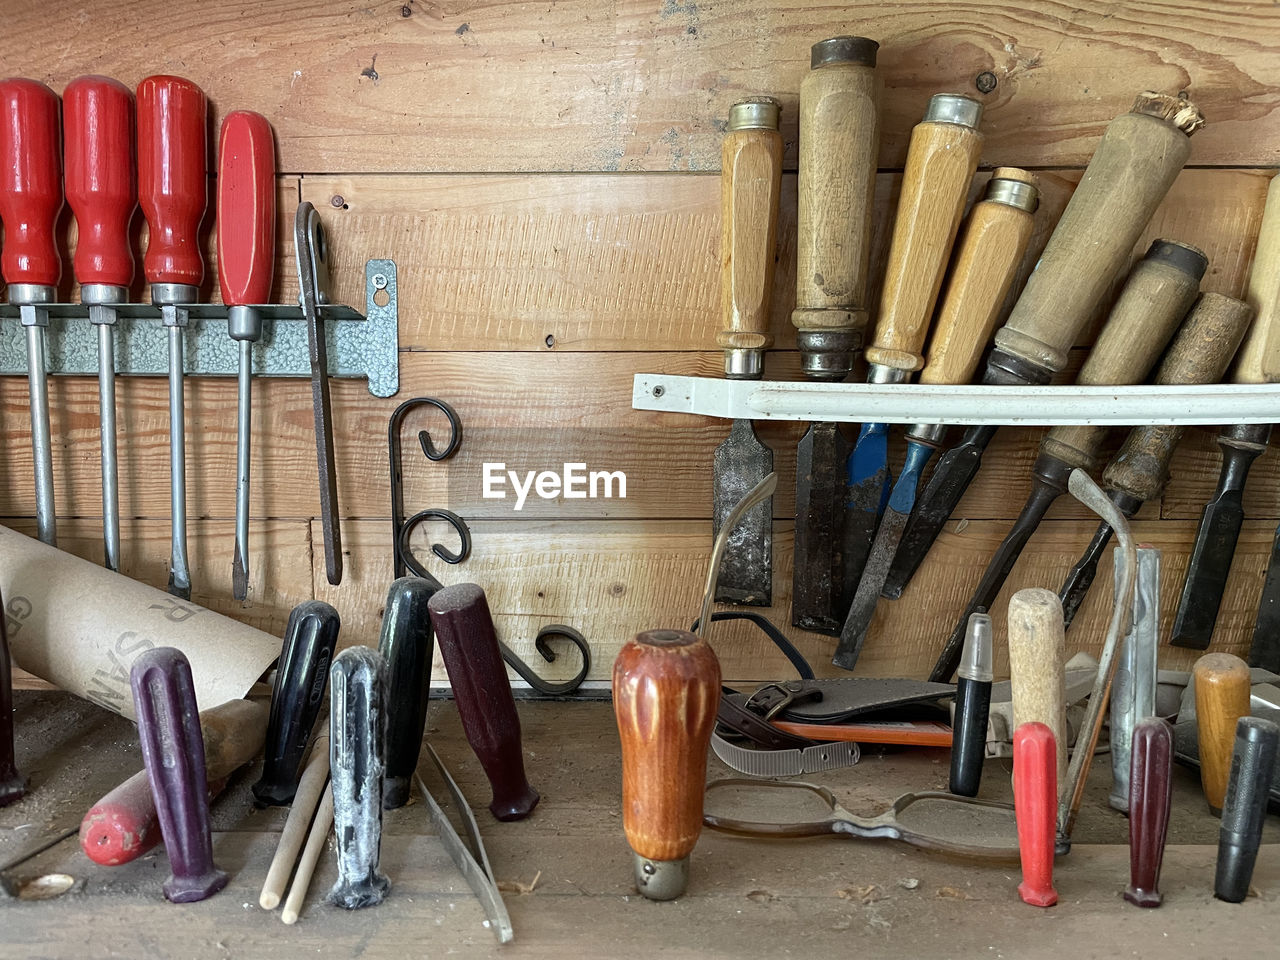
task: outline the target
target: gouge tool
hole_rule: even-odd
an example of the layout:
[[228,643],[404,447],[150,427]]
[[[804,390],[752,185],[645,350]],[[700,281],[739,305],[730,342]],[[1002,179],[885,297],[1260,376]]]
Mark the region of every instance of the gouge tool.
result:
[[[722,151],[721,305],[725,327],[716,337],[725,352],[725,376],[732,379],[761,379],[765,351],[772,343],[769,326],[781,184],[783,143],[779,128],[780,106],[773,98],[757,97],[732,105]],[[716,591],[717,601],[766,606],[772,602],[772,499],[768,499],[732,531]],[[773,470],[773,451],[758,440],[750,420],[734,420],[728,437],[714,452],[713,539],[742,495]]]
[[[1131,257],[1133,247],[1190,154],[1190,137],[1204,122],[1197,108],[1184,97],[1148,92],[1138,95],[1131,111],[1114,119],[1108,126],[1082,178],[1005,325],[997,333],[983,379],[984,385],[1045,384],[1066,365],[1068,352],[1087,322],[1099,311],[1115,279]],[[996,432],[994,425],[969,427],[960,444],[945,453],[917,500],[884,588],[885,596],[899,596],[978,471],[983,452]]]
[[[1161,355],[1194,298],[1207,261],[1197,249],[1158,239],[1131,275],[1076,380],[1087,385],[1131,384],[1143,380]],[[1094,470],[1098,453],[1107,436],[1107,426],[1055,426],[1044,436],[1032,472],[1032,489],[1020,515],[996,551],[968,605],[945,644],[930,679],[947,682],[958,663],[969,614],[980,608],[990,609],[1027,542],[1054,501],[1065,492],[1069,476],[1074,469]],[[1238,342],[1238,337],[1228,339],[1232,354]],[[1186,346],[1203,350],[1201,340]]]
[[[1154,380],[1159,384],[1205,384],[1218,382],[1228,366],[1250,321],[1251,311],[1246,303],[1219,294],[1204,293],[1183,323]],[[1185,431],[1185,427],[1168,425],[1147,425],[1134,428],[1103,473],[1103,488],[1127,520],[1134,516],[1144,502],[1158,498],[1169,479],[1168,468],[1174,452]],[[1068,627],[1093,582],[1098,564],[1111,537],[1111,528],[1104,521],[1099,527],[1080,560],[1074,565],[1059,592],[1063,605],[1065,621]]]
[[[851,372],[867,320],[867,280],[879,138],[879,85],[875,71],[878,43],[867,38],[844,36],[821,41],[811,48],[811,70],[802,83],[800,93],[796,305],[792,317],[805,375],[815,381],[841,381]],[[843,474],[849,448],[843,434],[834,422],[813,422],[798,444],[792,616],[794,626],[837,635],[845,612],[840,605],[840,530],[844,513]]]
[[56,222],[63,203],[61,134],[58,97],[47,86],[29,79],[10,79],[0,82],[0,164],[6,173],[0,181],[0,217],[6,230],[1,265],[10,303],[18,305],[26,343],[38,534],[40,541],[56,545],[56,529],[50,429],[45,330],[49,319],[47,305],[56,299],[56,287],[61,275],[61,259],[55,243]]
[[137,88],[137,115],[139,200],[150,229],[143,270],[150,285],[152,302],[160,306],[163,324],[168,331],[171,507],[171,546],[169,593],[190,600],[191,584],[187,551],[184,398],[184,335],[190,321],[187,305],[194,302],[205,273],[199,243],[199,228],[206,208],[207,192],[206,95],[189,80],[172,76],[155,76],[144,79]]
[[327,579],[332,586],[342,581],[343,567],[330,393],[328,375],[328,356],[322,307],[332,302],[329,295],[328,250],[323,226],[313,205],[307,200],[298,206],[295,218],[294,234],[300,290],[299,299],[307,325],[321,512]]
[[67,200],[78,223],[74,268],[83,303],[88,305],[89,319],[97,328],[104,555],[106,568],[120,570],[120,532],[117,461],[114,334],[118,304],[127,301],[135,267],[129,231],[137,201],[134,156],[134,94],[121,83],[104,77],[86,76],[73,81],[64,90],[63,101]]
[[[1013,168],[998,168],[989,181],[985,199],[975,205],[961,237],[919,382],[926,384],[968,384],[995,326],[1002,304],[1013,282],[1031,236],[1039,194],[1029,173]],[[914,504],[921,474],[946,432],[945,424],[917,424],[907,429],[907,457],[884,510],[841,634],[851,638],[855,652],[861,646]]]
[[269,302],[274,274],[276,208],[274,144],[270,124],[262,115],[244,110],[230,112],[222,122],[219,144],[217,223],[218,272],[222,300],[228,307],[228,335],[238,343],[236,537],[233,561],[233,597],[245,601],[248,589],[248,531],[250,504],[250,446],[252,430],[251,400],[252,345],[262,337],[262,317],[255,305]]
[[[962,95],[940,94],[932,97],[921,122],[914,128],[909,146],[873,343],[863,351],[869,364],[867,381],[888,384],[904,383],[924,365],[923,347],[984,140],[978,129],[982,112],[982,103]],[[847,615],[864,570],[889,493],[891,481],[887,450],[888,423],[864,423],[846,465],[847,480],[841,552],[840,612]],[[865,632],[846,619],[833,662],[845,669],[854,668]]]

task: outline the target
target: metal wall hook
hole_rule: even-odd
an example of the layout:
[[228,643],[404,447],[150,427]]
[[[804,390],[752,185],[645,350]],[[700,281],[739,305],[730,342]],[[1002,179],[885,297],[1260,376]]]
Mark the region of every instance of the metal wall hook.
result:
[[438,544],[433,545],[432,551],[444,561],[453,564],[462,562],[470,552],[470,532],[464,521],[451,511],[439,509],[421,511],[405,522],[401,431],[403,423],[409,413],[421,406],[431,406],[443,411],[450,425],[449,441],[442,450],[437,450],[425,428],[419,431],[418,438],[424,454],[430,461],[439,462],[456,453],[462,438],[462,426],[457,412],[446,402],[430,397],[418,397],[406,401],[399,405],[390,417],[388,428],[394,576],[400,578],[410,569],[419,577],[434,580],[414,558],[408,543],[410,533],[417,524],[429,518],[445,519],[455,528],[463,542],[459,553],[451,553]]
[[532,688],[545,696],[564,696],[577,690],[586,678],[591,666],[590,647],[584,636],[574,628],[563,624],[549,624],[540,628],[534,641],[535,649],[548,662],[554,662],[557,657],[547,641],[551,638],[564,639],[577,648],[582,658],[582,664],[577,674],[569,680],[561,682],[548,681],[540,676],[505,643],[499,640],[499,647],[503,660]]
[[472,545],[471,533],[465,521],[454,512],[441,508],[430,508],[416,513],[401,525],[395,547],[397,562],[410,570],[417,576],[431,580],[436,579],[423,568],[414,555],[410,543],[412,534],[421,523],[433,519],[444,519],[459,536],[461,543],[459,551],[454,553],[438,543],[431,544],[431,551],[444,562],[451,564],[458,564],[464,561],[469,555]]

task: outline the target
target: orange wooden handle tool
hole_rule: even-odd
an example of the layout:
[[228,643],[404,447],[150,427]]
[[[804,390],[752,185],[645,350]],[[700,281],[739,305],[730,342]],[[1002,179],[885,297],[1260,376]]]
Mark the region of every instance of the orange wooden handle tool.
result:
[[1231,654],[1212,653],[1201,657],[1194,666],[1195,695],[1197,732],[1203,791],[1211,811],[1220,817],[1226,793],[1237,721],[1250,713],[1250,671],[1244,660]]
[[720,697],[720,665],[709,644],[693,634],[673,629],[643,632],[623,645],[613,665],[614,704],[622,747],[624,831],[635,855],[635,876],[638,890],[649,899],[670,900],[681,895],[687,885],[689,858],[701,831],[707,752]]

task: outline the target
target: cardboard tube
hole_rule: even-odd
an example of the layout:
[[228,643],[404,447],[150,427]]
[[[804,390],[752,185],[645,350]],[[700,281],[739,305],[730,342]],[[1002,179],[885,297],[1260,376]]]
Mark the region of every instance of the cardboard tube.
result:
[[129,682],[132,660],[152,647],[169,646],[181,649],[191,666],[200,711],[243,697],[280,654],[280,639],[0,526],[0,589],[5,599],[5,614],[13,661],[24,670],[67,691],[136,721]]

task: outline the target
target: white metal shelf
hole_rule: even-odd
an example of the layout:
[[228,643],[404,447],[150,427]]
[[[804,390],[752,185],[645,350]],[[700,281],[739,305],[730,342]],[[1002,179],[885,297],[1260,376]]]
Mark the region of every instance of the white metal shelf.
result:
[[1016,425],[1208,425],[1280,422],[1280,384],[1220,384],[1178,387],[1149,385],[1113,387],[1051,386],[928,385],[727,380],[720,378],[635,374],[632,407],[636,409],[736,419],[845,422],[918,423]]

